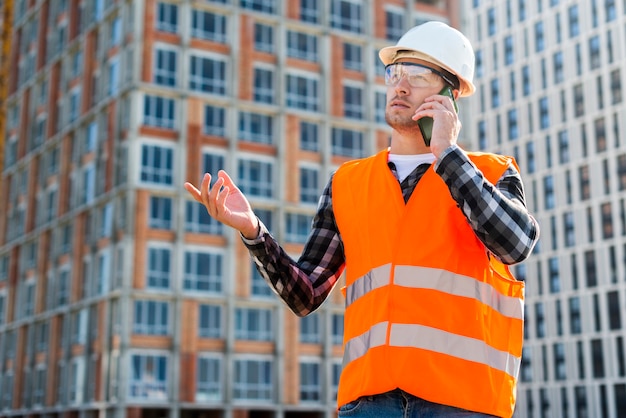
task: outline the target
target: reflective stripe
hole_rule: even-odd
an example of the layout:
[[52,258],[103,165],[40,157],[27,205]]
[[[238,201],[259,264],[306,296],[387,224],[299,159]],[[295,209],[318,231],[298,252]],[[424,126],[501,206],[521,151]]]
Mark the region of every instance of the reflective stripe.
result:
[[523,301],[518,298],[504,295],[500,293],[492,286],[487,283],[480,282],[470,277],[456,274],[445,270],[431,268],[412,266],[395,266],[394,283],[401,286],[413,288],[430,289],[447,293],[453,295],[475,299],[489,306],[503,315],[507,317],[523,320]]
[[355,280],[346,290],[346,307],[352,304],[357,299],[374,290],[390,283],[391,264],[385,264],[371,270],[365,275]]
[[384,345],[386,341],[389,322],[385,321],[374,325],[366,332],[353,338],[346,342],[343,361],[345,365],[354,360],[365,355],[368,350],[372,348]]
[[437,352],[461,359],[484,364],[506,373],[516,379],[522,359],[506,352],[498,350],[477,339],[461,336],[438,329],[420,325],[406,324],[392,324],[389,345],[399,347],[412,347]]

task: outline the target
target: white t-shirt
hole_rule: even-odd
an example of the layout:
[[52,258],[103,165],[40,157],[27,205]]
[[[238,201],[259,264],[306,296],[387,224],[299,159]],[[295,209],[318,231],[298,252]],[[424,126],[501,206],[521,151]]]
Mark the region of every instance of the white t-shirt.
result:
[[391,152],[388,156],[388,161],[392,162],[395,164],[399,180],[401,182],[418,166],[422,164],[430,164],[434,162],[436,158],[432,153],[413,155],[407,155],[391,154]]

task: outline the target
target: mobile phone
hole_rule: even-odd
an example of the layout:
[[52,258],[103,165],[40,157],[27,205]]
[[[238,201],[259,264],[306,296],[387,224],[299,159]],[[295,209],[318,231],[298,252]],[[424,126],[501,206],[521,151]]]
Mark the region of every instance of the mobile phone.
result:
[[[430,117],[424,117],[418,120],[418,125],[422,134],[426,146],[430,146],[431,137],[432,135],[433,119]],[[458,107],[456,102],[454,96],[451,86],[446,85],[438,94],[447,96],[451,98],[456,112],[458,113]]]

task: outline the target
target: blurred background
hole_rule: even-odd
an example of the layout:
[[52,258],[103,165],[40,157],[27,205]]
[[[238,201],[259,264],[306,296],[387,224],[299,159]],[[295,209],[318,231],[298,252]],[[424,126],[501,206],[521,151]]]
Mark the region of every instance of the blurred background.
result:
[[626,0],[218,0],[2,0],[0,6],[0,346],[0,415],[7,417],[58,418],[126,417],[137,418],[327,418],[336,416],[336,391],[342,362],[343,298],[337,290],[316,313],[301,319],[289,312],[257,273],[237,233],[213,221],[182,187],[184,181],[199,182],[203,173],[226,169],[250,200],[258,215],[294,258],[302,251],[320,193],[332,172],[344,161],[369,155],[387,146],[390,132],[384,120],[385,87],[378,49],[394,43],[410,26],[439,19],[463,31],[476,50],[476,95],[459,101],[463,148],[503,153],[517,158],[525,184],[528,205],[542,227],[542,239],[529,260],[511,269],[526,285],[526,327],[516,417],[626,417],[626,373],[623,318],[626,313],[626,111],[622,93],[626,60]]

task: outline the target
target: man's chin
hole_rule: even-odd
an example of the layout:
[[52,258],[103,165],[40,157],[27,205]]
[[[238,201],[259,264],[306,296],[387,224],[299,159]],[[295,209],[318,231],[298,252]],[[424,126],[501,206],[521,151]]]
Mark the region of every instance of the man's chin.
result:
[[402,132],[412,133],[413,132],[419,132],[419,127],[417,121],[409,118],[403,117],[402,118],[390,116],[389,115],[386,117],[386,121],[389,126],[395,130]]

